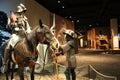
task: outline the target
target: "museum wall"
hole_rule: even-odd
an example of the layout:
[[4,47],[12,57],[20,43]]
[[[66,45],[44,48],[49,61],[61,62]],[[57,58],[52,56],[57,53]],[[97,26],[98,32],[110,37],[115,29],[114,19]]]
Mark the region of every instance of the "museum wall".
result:
[[30,0],[0,0],[0,11],[2,11],[6,13],[9,18],[10,14],[10,11],[12,11],[16,12],[17,10],[17,6],[21,3],[25,4],[25,5],[27,8],[26,16],[27,16],[29,23],[31,27],[39,25],[38,24],[38,22],[40,18],[43,22],[45,24],[49,26],[50,24],[50,14],[49,10],[48,10],[36,2],[37,1],[32,0],[28,1]]
[[[55,13],[52,13],[47,9],[41,5],[39,4],[34,0],[0,0],[0,11],[1,11],[5,12],[8,16],[8,17],[10,16],[10,12],[11,10],[15,12],[17,11],[17,6],[21,3],[22,3],[26,6],[27,10],[25,14],[28,19],[28,21],[32,29],[37,26],[39,25],[39,19],[41,19],[43,23],[49,26],[50,28],[53,24],[53,14]],[[55,35],[58,39],[60,33],[61,35],[62,33],[65,29],[70,29],[74,30],[74,23],[73,23],[69,20],[56,14],[55,15]],[[64,42],[66,40],[59,40]],[[62,37],[63,39],[63,36]]]
[[94,47],[95,43],[94,45],[95,39],[95,28],[90,29],[88,32],[87,30],[87,34],[88,46],[90,48],[94,48],[95,46]]
[[73,23],[70,21],[62,17],[58,16],[56,16],[56,30],[58,30],[58,32],[63,28],[70,29],[74,31],[74,23]]
[[52,13],[51,12],[50,19],[50,23],[52,27],[53,23],[53,17],[55,14],[55,37],[59,40],[60,44],[64,44],[66,40],[65,39],[63,32],[67,29],[70,29],[74,31],[74,23],[73,23],[67,19],[60,16],[56,14]]
[[[22,3],[26,6],[27,10],[26,15],[28,19],[29,23],[31,27],[37,26],[39,24],[38,20],[39,22],[39,19],[41,19],[43,23],[51,27],[53,22],[52,23],[53,19],[53,13],[52,13],[47,9],[45,8],[41,5],[36,2],[37,1],[32,0],[28,1],[30,0],[0,0],[0,11],[1,11],[5,12],[8,16],[9,18],[10,14],[10,11],[12,11],[16,12],[17,10],[17,6],[21,3]],[[55,30],[56,28],[56,34],[58,34],[59,30],[61,30],[63,27],[67,29],[71,29],[74,30],[74,24],[70,21],[56,14],[55,13],[56,19],[56,25]]]
[[25,0],[25,4],[28,10],[27,9],[26,16],[27,16],[31,27],[36,26],[39,24],[39,19],[41,19],[43,23],[49,26],[50,26],[50,14],[49,10],[48,10],[41,5],[36,2],[37,1],[32,0],[28,1],[30,0]]

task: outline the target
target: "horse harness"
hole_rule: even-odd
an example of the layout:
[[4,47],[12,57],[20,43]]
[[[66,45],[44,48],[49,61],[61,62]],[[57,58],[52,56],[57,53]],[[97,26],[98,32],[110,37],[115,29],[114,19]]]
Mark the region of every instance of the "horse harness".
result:
[[[23,60],[27,62],[31,61],[35,62],[36,59],[37,61],[38,55],[32,56],[27,56],[23,54],[22,53],[21,51],[14,47],[15,48],[12,48],[10,56],[11,56],[11,60],[16,63],[17,63],[15,59],[14,57],[15,53],[20,56]],[[43,27],[42,34],[44,37],[45,35],[45,29]],[[45,44],[49,44],[47,43],[46,42],[46,38],[44,42]],[[15,46],[20,42],[21,41],[18,41]],[[18,63],[19,64],[23,63],[21,62],[22,63]],[[13,54],[13,52],[14,52],[14,53]]]
[[[36,59],[37,61],[38,55],[32,56],[27,56],[23,54],[22,53],[21,51],[14,47],[15,48],[12,47],[10,51],[10,57],[13,62],[17,63],[16,61],[14,55],[15,57],[15,53],[20,56],[23,60],[27,62],[32,61],[34,62]],[[20,42],[21,41],[18,41],[15,46]],[[21,64],[23,62],[19,63],[17,64]],[[13,52],[14,52],[14,53],[13,54]]]

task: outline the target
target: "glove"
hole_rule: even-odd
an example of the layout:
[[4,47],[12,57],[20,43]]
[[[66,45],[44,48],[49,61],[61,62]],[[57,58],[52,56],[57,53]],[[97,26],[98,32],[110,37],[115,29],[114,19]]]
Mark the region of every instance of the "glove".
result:
[[62,54],[62,52],[56,52],[55,55],[58,56]]
[[63,54],[63,50],[61,46],[60,46],[58,50],[60,54],[64,55]]

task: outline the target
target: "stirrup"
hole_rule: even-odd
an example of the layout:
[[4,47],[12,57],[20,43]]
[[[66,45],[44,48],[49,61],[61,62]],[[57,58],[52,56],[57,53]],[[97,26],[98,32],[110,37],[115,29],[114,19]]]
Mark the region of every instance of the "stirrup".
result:
[[7,63],[3,62],[2,66],[7,65],[5,64]]
[[6,65],[6,63],[2,64],[5,65]]
[[36,61],[35,64],[39,64],[40,65],[39,61]]
[[6,66],[4,64],[0,69],[1,72],[4,73],[6,72]]

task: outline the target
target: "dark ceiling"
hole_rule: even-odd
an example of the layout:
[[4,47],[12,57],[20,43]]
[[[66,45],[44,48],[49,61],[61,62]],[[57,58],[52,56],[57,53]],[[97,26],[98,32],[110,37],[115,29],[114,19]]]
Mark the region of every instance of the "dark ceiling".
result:
[[95,26],[109,26],[110,18],[120,18],[119,15],[120,17],[120,0],[36,0],[38,3],[42,5],[50,11],[50,12],[55,13],[65,18],[69,19],[75,23],[77,29],[81,27],[82,26],[90,26],[88,27]]

